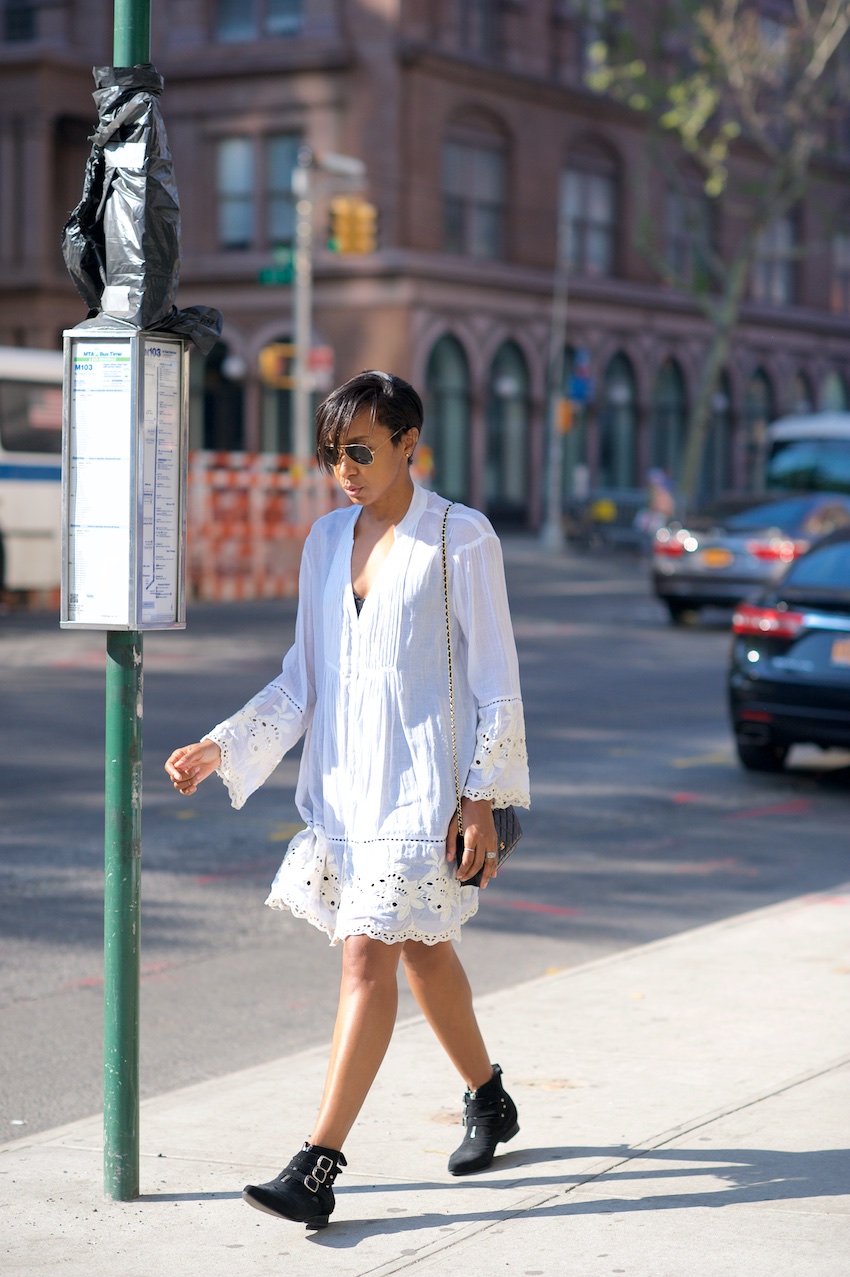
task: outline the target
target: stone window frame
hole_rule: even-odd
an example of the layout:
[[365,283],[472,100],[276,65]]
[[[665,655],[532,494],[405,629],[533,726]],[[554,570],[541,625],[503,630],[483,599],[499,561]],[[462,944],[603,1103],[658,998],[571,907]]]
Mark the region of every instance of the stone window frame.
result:
[[778,307],[794,305],[798,298],[799,215],[794,211],[789,211],[774,220],[760,238],[751,274],[750,299],[759,304]]
[[[216,153],[213,168],[215,175],[215,243],[218,251],[228,253],[266,251],[291,244],[294,239],[294,215],[295,197],[285,184],[279,184],[271,170],[271,158],[274,145],[284,140],[290,143],[294,159],[303,140],[303,131],[294,128],[269,128],[262,131],[224,130],[211,140]],[[250,172],[244,188],[227,192],[222,185],[222,164],[223,148],[229,143],[243,143],[250,158]],[[244,204],[248,211],[249,232],[245,239],[227,242],[223,233],[223,219],[224,205],[228,200]],[[291,208],[291,232],[287,235],[274,235],[274,208],[287,199]]]
[[[214,42],[225,45],[250,43],[272,39],[291,39],[301,34],[305,24],[305,0],[211,0],[210,11],[210,28]],[[252,31],[248,34],[225,35],[222,31],[228,9],[234,17],[242,17],[248,9],[253,11],[251,17]],[[275,14],[274,8],[280,8],[281,14]],[[285,10],[292,10],[288,16]]]
[[[560,213],[565,225],[563,240],[569,273],[580,278],[614,278],[619,272],[619,236],[621,216],[620,179],[620,166],[618,158],[604,142],[586,138],[571,146],[561,170],[560,181]],[[602,189],[599,183],[604,183],[610,195],[610,216],[604,219],[593,216],[593,191]],[[603,269],[595,269],[593,262],[592,241],[602,233],[607,237],[606,263]],[[579,184],[579,217],[570,217],[571,196],[569,190],[572,178]]]
[[[709,257],[712,249],[714,208],[698,180],[690,180],[681,185],[668,182],[664,191],[662,234],[662,249],[665,262],[678,280],[692,287],[696,282],[709,279]],[[673,203],[678,203],[679,207],[674,212]]]
[[831,238],[830,285],[830,310],[835,314],[850,315],[850,207],[845,209]]
[[[505,260],[507,255],[508,192],[510,165],[510,149],[506,135],[495,123],[474,117],[467,119],[460,117],[448,125],[442,141],[440,185],[442,214],[442,251],[479,260],[494,261]],[[479,181],[486,178],[486,164],[496,158],[499,162],[498,191],[493,197],[477,188]],[[484,251],[489,238],[491,251]],[[451,161],[452,150],[456,157],[456,164]],[[460,182],[453,181],[458,174]]]

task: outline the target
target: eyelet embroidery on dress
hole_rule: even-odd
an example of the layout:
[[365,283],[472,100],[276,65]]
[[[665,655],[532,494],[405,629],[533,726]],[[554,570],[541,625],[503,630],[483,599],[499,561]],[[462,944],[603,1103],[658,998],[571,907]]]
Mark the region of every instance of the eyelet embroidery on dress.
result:
[[[406,874],[396,867],[379,874],[353,873],[341,889],[336,859],[345,853],[337,840],[330,840],[308,829],[295,837],[279,870],[266,904],[273,908],[289,910],[327,933],[334,943],[349,934],[366,934],[389,943],[417,940],[430,944],[460,939],[460,926],[478,910],[478,891],[463,890],[445,856],[445,843],[411,842],[410,853],[416,854],[415,873]],[[361,921],[375,910],[392,918],[392,926],[383,927]],[[341,892],[344,898],[344,916],[340,918]],[[369,846],[374,840],[357,846]]]
[[527,806],[529,801],[528,792],[511,786],[511,778],[516,768],[527,769],[527,758],[522,703],[517,699],[503,699],[479,708],[480,719],[473,761],[462,795],[475,800],[486,799],[501,807],[511,804]]
[[[225,784],[234,807],[242,807],[248,797],[269,775],[285,752],[301,733],[305,713],[292,699],[278,678],[270,683],[235,715],[219,724],[207,734],[221,748],[221,764],[217,772]],[[237,766],[236,759],[247,754],[252,759],[248,769]]]

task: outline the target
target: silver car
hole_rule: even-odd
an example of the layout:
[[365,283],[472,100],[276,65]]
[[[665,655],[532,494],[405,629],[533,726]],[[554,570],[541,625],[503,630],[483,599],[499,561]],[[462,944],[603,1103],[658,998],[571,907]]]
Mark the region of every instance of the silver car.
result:
[[655,533],[652,548],[652,580],[655,593],[664,602],[674,623],[682,623],[688,613],[708,605],[731,606],[760,592],[768,583],[781,577],[789,563],[805,552],[814,541],[835,529],[850,525],[850,495],[832,493],[809,493],[790,496],[786,494],[774,500],[766,499],[742,509],[740,500],[707,507],[684,522],[672,520]]

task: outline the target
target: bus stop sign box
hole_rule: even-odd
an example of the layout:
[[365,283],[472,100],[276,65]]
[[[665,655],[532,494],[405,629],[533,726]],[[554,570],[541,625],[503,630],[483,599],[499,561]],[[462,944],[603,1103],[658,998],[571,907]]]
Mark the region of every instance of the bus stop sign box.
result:
[[185,628],[186,518],[188,412],[188,348],[185,340],[172,334],[142,331],[100,315],[66,331],[64,341],[63,465],[62,470],[62,589],[60,627],[140,631]]

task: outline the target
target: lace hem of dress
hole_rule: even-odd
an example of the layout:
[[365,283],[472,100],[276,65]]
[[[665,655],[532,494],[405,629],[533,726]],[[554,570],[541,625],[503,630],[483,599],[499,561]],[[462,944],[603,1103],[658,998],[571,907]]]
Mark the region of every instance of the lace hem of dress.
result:
[[460,942],[462,938],[461,928],[478,910],[478,888],[470,888],[475,894],[475,898],[462,911],[457,925],[440,934],[421,932],[411,927],[392,933],[373,927],[362,925],[348,929],[330,928],[324,920],[312,910],[294,901],[281,896],[270,896],[265,903],[271,908],[279,910],[289,910],[293,915],[306,921],[330,937],[332,948],[350,936],[365,935],[389,945],[409,941],[420,942],[430,946],[449,941]]
[[238,809],[245,805],[246,796],[240,775],[233,765],[228,740],[225,734],[217,735],[215,729],[207,734],[207,738],[214,741],[219,746],[221,755],[221,764],[215,771],[224,784],[233,807]]
[[509,806],[528,807],[530,803],[530,798],[528,792],[524,790],[508,791],[502,790],[495,786],[482,789],[465,787],[461,795],[474,801],[485,800],[490,802],[494,808],[504,808]]
[[523,709],[521,699],[500,700],[481,707],[473,761],[462,794],[473,799],[487,799],[501,807],[512,803],[524,807],[529,805],[529,795],[526,787],[528,766]]

